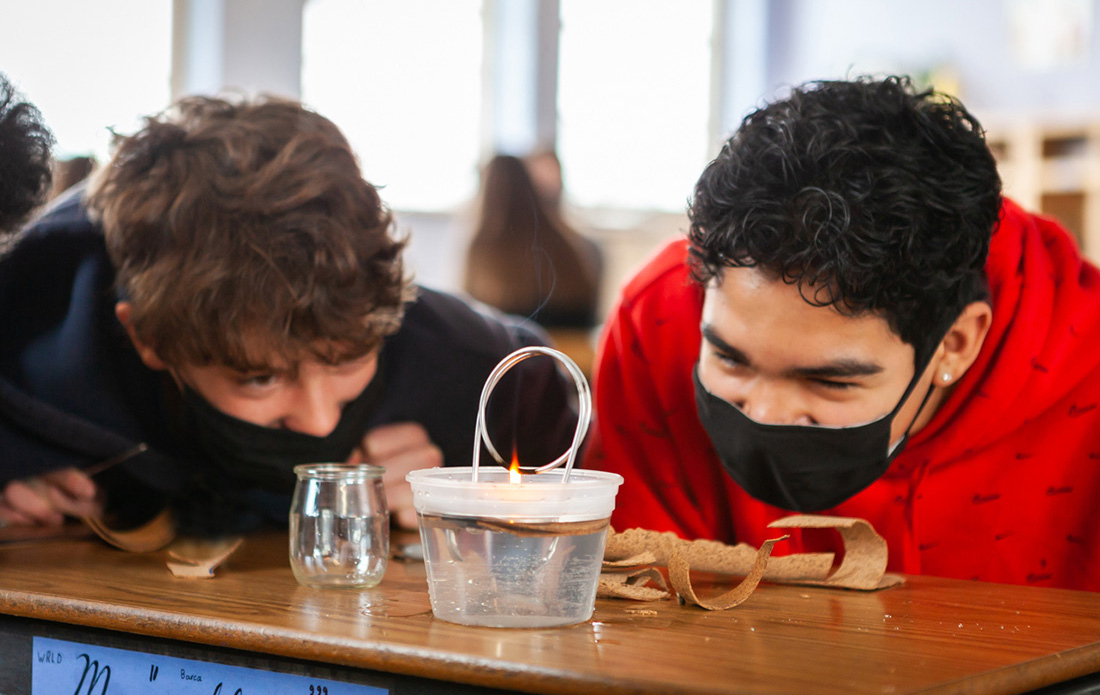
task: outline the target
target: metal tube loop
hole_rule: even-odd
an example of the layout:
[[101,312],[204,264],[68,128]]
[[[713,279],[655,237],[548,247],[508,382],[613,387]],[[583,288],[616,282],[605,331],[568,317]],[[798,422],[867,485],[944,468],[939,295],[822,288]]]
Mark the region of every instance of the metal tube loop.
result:
[[568,482],[581,443],[590,424],[592,407],[591,391],[587,380],[581,370],[574,361],[565,354],[555,349],[543,346],[530,346],[516,350],[501,360],[488,377],[480,397],[474,442],[472,480],[476,482],[478,478],[480,454],[482,441],[493,458],[503,466],[507,464],[492,442],[487,431],[485,413],[488,401],[494,388],[506,372],[524,360],[537,355],[546,355],[554,358],[561,362],[576,384],[578,396],[578,420],[572,443],[568,450],[549,463],[530,469],[521,469],[528,472],[541,473],[556,468],[562,464],[566,464],[562,482]]

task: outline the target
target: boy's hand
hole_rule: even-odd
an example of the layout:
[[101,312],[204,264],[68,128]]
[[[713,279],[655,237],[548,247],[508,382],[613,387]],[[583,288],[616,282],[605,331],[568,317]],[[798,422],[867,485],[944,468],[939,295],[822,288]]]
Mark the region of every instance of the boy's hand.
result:
[[9,482],[0,493],[0,522],[10,525],[37,525],[56,526],[63,524],[65,516],[81,517],[102,514],[102,500],[96,485],[89,476],[75,468],[68,468],[33,478]]
[[407,422],[384,425],[372,430],[365,435],[360,445],[349,458],[349,463],[369,463],[386,468],[382,478],[386,496],[387,505],[393,519],[400,528],[417,529],[417,523],[411,488],[405,477],[410,471],[441,466],[443,462],[442,451],[431,442],[425,429],[419,423]]

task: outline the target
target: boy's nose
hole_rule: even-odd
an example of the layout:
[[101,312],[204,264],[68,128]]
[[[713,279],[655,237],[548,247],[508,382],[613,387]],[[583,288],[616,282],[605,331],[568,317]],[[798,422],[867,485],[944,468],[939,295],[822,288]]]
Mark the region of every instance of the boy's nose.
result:
[[757,379],[741,398],[734,402],[749,418],[762,424],[781,425],[805,425],[812,424],[812,420],[797,406],[797,400],[785,389],[774,386],[761,379]]
[[290,414],[284,418],[282,424],[286,429],[318,437],[324,437],[332,433],[339,422],[342,409],[339,400],[326,396],[324,389],[303,389],[301,397],[297,399]]

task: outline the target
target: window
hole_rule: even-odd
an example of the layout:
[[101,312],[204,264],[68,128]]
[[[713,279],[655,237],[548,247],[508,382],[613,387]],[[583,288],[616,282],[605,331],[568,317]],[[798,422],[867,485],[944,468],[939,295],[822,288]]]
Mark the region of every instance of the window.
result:
[[170,96],[172,0],[99,0],[90,3],[79,0],[37,0],[33,2],[6,2],[0,27],[0,68],[24,96],[38,107],[57,140],[55,155],[59,158],[92,155],[101,163],[108,157],[111,128],[127,134],[141,127],[140,117],[158,112],[169,106]]
[[303,14],[302,100],[341,127],[359,157],[364,177],[382,188],[383,199],[394,209],[428,211],[449,209],[470,199],[476,190],[481,126],[481,93],[482,25],[480,0],[420,0],[410,3],[381,0],[308,0]]
[[559,95],[559,149],[570,199],[578,205],[590,207],[620,207],[682,212],[694,184],[706,163],[710,96],[712,4],[709,0],[686,0],[674,4],[657,0],[561,0],[561,29]]

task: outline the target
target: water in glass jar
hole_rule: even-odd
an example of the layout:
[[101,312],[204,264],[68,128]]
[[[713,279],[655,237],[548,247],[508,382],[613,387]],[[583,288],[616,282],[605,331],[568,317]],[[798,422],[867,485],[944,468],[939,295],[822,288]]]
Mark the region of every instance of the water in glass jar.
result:
[[569,524],[525,524],[513,529],[498,521],[420,515],[420,527],[425,553],[431,603],[436,617],[461,624],[500,627],[542,627],[573,624],[587,620],[592,616],[606,538],[607,520]]
[[313,586],[339,586],[372,587],[380,582],[385,571],[388,558],[388,518],[383,515],[356,517],[337,516],[330,510],[321,508],[316,516],[290,515],[290,536],[296,543],[291,552],[291,565],[295,575],[301,583]]

